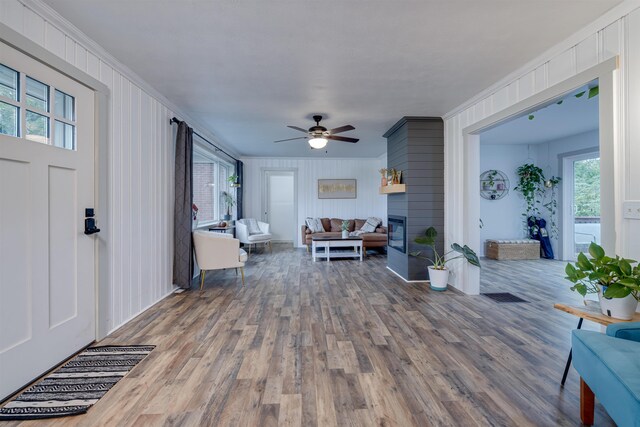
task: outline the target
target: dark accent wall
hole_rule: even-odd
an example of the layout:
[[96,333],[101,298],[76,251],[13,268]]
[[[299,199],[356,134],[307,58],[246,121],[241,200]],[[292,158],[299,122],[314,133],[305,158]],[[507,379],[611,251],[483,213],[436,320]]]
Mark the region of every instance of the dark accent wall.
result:
[[413,242],[414,238],[422,234],[429,226],[433,226],[438,230],[437,249],[442,253],[444,238],[444,126],[441,118],[431,117],[404,117],[383,135],[387,140],[387,168],[395,168],[402,171],[402,181],[407,187],[407,192],[387,195],[387,211],[389,215],[405,216],[407,220],[407,241],[408,249],[406,254],[392,248],[388,248],[387,266],[407,280],[427,280],[426,261],[410,256],[409,253],[419,249],[425,251],[424,255],[431,257],[430,250]]

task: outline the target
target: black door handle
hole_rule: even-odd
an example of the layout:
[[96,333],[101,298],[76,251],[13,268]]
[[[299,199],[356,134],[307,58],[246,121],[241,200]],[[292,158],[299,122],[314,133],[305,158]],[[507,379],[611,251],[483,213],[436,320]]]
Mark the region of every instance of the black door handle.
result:
[[100,232],[100,229],[96,227],[96,224],[94,216],[94,209],[92,208],[89,208],[85,209],[85,228],[84,233],[85,235],[89,235],[94,234]]
[[100,232],[100,229],[96,227],[95,220],[94,218],[86,218],[85,221],[85,227],[84,234],[89,235],[94,234]]

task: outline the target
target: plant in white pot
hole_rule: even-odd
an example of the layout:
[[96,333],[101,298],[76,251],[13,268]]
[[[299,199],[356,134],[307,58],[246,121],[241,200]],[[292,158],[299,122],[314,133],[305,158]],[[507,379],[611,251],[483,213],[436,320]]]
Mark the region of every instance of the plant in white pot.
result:
[[606,255],[604,249],[595,243],[591,243],[589,249],[590,259],[583,253],[579,254],[575,263],[568,263],[565,269],[567,275],[566,279],[574,284],[570,289],[579,293],[584,297],[589,293],[597,294],[599,300],[602,313],[614,318],[626,320],[631,320],[637,308],[640,297],[640,269],[637,265],[637,261],[618,257],[613,258]]
[[347,220],[343,220],[341,224],[341,235],[343,239],[345,239],[349,237],[349,230],[348,232],[349,226],[349,221]]
[[[437,230],[433,227],[429,227],[425,232],[424,236],[420,236],[414,239],[416,243],[429,246],[433,252],[433,258],[430,258],[422,256],[422,251],[414,251],[409,255],[430,261],[432,265],[428,266],[430,285],[431,289],[439,291],[444,291],[447,287],[449,271],[445,264],[456,259],[464,258],[471,264],[480,268],[480,262],[478,257],[475,252],[466,245],[462,246],[456,243],[451,244],[451,250],[441,255],[437,252],[436,246]],[[453,256],[449,255],[456,254]]]

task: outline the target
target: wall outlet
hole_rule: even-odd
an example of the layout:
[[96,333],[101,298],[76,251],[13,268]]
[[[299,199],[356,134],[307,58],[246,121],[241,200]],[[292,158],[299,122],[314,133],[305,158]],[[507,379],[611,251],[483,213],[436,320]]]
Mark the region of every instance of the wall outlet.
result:
[[623,215],[625,219],[631,219],[640,220],[640,201],[625,201],[623,204]]

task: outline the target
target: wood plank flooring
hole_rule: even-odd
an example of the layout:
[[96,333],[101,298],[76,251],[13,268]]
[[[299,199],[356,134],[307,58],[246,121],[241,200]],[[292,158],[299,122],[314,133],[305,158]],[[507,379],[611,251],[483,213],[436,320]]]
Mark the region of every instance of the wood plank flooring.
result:
[[[433,292],[423,283],[406,284],[386,269],[386,256],[372,253],[364,262],[345,260],[312,263],[309,253],[274,244],[272,255],[268,250],[252,253],[246,266],[246,287],[232,270],[208,273],[205,289],[172,295],[105,339],[100,344],[156,344],[156,349],[85,415],[41,422],[4,423],[25,426],[132,426],[161,425],[194,426],[577,426],[579,422],[578,376],[573,369],[563,390],[559,385],[576,318],[553,309],[553,302],[579,303],[581,298],[571,293],[562,279],[563,263],[548,261],[500,262],[483,260],[482,292],[511,292],[530,302],[500,304],[482,296],[466,296],[455,291]],[[600,405],[596,405],[596,425],[614,425]]]

